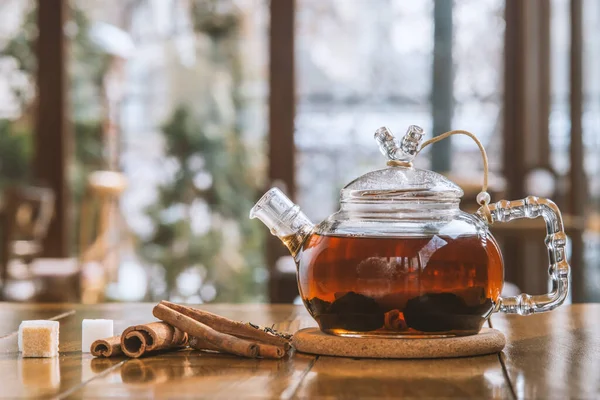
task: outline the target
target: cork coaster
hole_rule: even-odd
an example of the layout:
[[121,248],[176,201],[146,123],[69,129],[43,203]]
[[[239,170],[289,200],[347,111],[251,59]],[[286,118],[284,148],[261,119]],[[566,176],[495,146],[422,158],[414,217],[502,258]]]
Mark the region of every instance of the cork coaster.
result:
[[347,357],[374,358],[416,359],[435,358],[447,358],[482,355],[498,353],[503,349],[506,343],[504,334],[496,329],[484,328],[476,335],[445,338],[382,338],[374,337],[364,338],[342,337],[327,334],[322,332],[317,328],[305,328],[294,334],[292,342],[297,351],[312,354]]

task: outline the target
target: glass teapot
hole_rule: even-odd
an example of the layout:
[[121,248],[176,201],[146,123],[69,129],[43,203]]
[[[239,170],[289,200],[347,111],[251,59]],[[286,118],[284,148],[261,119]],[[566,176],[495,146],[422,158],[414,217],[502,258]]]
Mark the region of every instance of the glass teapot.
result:
[[[502,201],[492,204],[485,190],[477,197],[482,207],[473,215],[461,211],[458,206],[464,191],[441,174],[412,167],[411,161],[420,150],[423,129],[412,125],[400,142],[384,127],[374,133],[381,150],[389,159],[387,168],[370,172],[354,180],[341,190],[340,209],[316,226],[277,188],[270,189],[251,210],[249,218],[259,218],[288,248],[296,262],[299,291],[305,306],[324,332],[342,336],[390,336],[409,335],[426,337],[430,335],[447,336],[476,334],[490,315],[497,311],[524,315],[551,310],[563,303],[567,295],[570,270],[565,253],[566,238],[559,209],[552,201],[532,196],[516,201]],[[514,297],[500,297],[504,278],[503,260],[497,242],[488,230],[490,223],[542,216],[546,222],[547,234],[545,242],[549,253],[552,290],[548,294],[532,296],[524,294]],[[480,146],[487,172],[487,159],[484,149]]]

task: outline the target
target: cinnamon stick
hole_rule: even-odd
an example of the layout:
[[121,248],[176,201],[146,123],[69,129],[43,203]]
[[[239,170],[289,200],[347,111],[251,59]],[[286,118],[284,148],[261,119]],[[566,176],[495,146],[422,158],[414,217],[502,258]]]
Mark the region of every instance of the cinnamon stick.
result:
[[173,309],[169,308],[163,304],[159,304],[153,308],[153,315],[158,318],[191,335],[207,341],[212,345],[230,353],[245,357],[256,358],[259,352],[259,347],[256,343],[234,336],[220,332],[201,322],[195,320]]
[[147,340],[150,335],[146,335],[139,331],[133,331],[128,333],[125,340],[125,332],[121,337],[122,349],[125,354],[129,357],[134,358],[138,358],[142,356],[146,353],[147,347]]
[[219,352],[224,352],[222,351],[224,350],[219,347],[204,339],[198,337],[192,336],[191,336],[189,340],[189,346],[194,349],[199,350],[207,350]]
[[180,305],[166,301],[160,301],[162,305],[174,310],[184,315],[213,328],[214,330],[241,338],[247,339],[282,347],[287,351],[291,346],[288,338],[263,331],[245,323],[234,321],[218,315],[213,314],[209,312],[193,308]]
[[[258,347],[258,357],[264,358],[275,359],[279,359],[285,357],[286,352],[283,347],[276,346],[262,343],[256,343]],[[227,349],[222,348],[219,346],[213,344],[207,340],[200,338],[191,336],[189,342],[189,346],[194,349],[203,351],[206,350],[220,352],[228,352]]]
[[164,322],[155,322],[147,324],[132,326],[126,329],[121,336],[121,350],[128,356],[134,358],[138,358],[149,352],[153,352],[161,350],[181,348],[187,346],[188,336],[185,332]]
[[259,343],[259,357],[263,358],[274,359],[279,359],[284,357],[287,351],[282,347],[266,344]]
[[91,354],[96,357],[111,357],[116,356],[124,354],[121,347],[121,336],[114,336],[109,338],[104,339],[100,339],[93,342],[90,349]]

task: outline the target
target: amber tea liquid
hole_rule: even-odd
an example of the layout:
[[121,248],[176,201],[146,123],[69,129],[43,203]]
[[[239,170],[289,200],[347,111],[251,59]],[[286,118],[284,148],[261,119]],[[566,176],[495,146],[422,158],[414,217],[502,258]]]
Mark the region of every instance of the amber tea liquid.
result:
[[500,294],[503,283],[503,263],[497,244],[491,236],[484,239],[476,236],[452,236],[436,235],[428,237],[387,238],[331,236],[314,234],[304,243],[299,265],[299,287],[303,301],[324,332],[341,335],[465,335],[477,333],[491,312]]

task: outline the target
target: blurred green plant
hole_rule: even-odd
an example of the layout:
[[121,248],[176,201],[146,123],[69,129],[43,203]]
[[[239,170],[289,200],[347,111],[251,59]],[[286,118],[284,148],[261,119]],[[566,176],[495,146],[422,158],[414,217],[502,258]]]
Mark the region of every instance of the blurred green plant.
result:
[[[177,289],[178,277],[188,269],[201,269],[204,283],[215,286],[215,299],[202,297],[202,301],[265,301],[266,272],[263,253],[264,233],[260,226],[249,220],[248,213],[257,197],[256,167],[242,136],[244,128],[241,117],[244,106],[241,95],[242,77],[239,48],[239,32],[240,18],[235,7],[224,7],[225,2],[206,0],[192,3],[192,15],[196,32],[209,38],[212,50],[210,62],[220,71],[227,71],[233,82],[228,96],[231,100],[236,115],[233,123],[224,122],[216,109],[199,118],[186,104],[178,106],[162,129],[165,145],[165,160],[175,168],[174,178],[159,187],[158,201],[146,210],[155,227],[154,234],[140,246],[142,256],[150,262],[164,266],[167,290],[170,296],[184,297]],[[215,93],[198,93],[202,96],[213,97]],[[197,182],[201,176],[205,183]]]
[[29,180],[29,161],[31,157],[31,150],[30,131],[11,121],[7,120],[0,120],[0,189],[14,182],[21,182]]
[[[214,300],[243,301],[264,299],[264,284],[256,279],[256,270],[264,266],[262,247],[264,236],[257,225],[250,222],[247,215],[256,194],[252,170],[247,162],[248,153],[237,131],[225,132],[215,137],[209,137],[187,107],[179,106],[163,128],[165,143],[166,160],[174,160],[177,168],[172,181],[159,187],[159,200],[145,210],[155,225],[154,234],[140,245],[141,255],[150,262],[164,266],[167,288],[170,293],[176,293],[177,279],[185,269],[201,266],[206,274],[205,281],[215,285],[216,295]],[[205,187],[195,182],[200,174],[211,177],[213,183]],[[210,211],[204,221],[199,221],[199,209],[206,205]],[[181,210],[176,217],[166,216],[170,211]],[[232,233],[225,226],[235,226],[238,232]],[[234,244],[233,259],[228,244]],[[205,225],[209,229],[195,228],[198,224]]]
[[[195,115],[187,105],[178,106],[163,127],[165,160],[175,166],[174,179],[160,186],[158,200],[146,210],[155,228],[151,237],[138,243],[140,255],[147,261],[160,266],[164,273],[168,295],[178,295],[177,283],[183,272],[191,268],[202,270],[203,282],[214,287],[214,296],[202,296],[202,301],[236,301],[265,300],[266,272],[263,255],[264,232],[259,225],[249,221],[248,212],[257,196],[256,169],[242,135],[244,128],[240,117],[244,106],[241,95],[242,77],[239,49],[239,34],[240,18],[235,7],[224,8],[221,0],[193,1],[191,10],[196,32],[207,37],[213,50],[210,54],[212,62],[232,77],[230,97],[236,116],[234,122],[225,124],[219,119],[217,110],[202,116]],[[102,133],[103,113],[102,105],[103,79],[110,65],[110,57],[89,40],[89,23],[84,12],[71,3],[74,24],[71,28],[70,88],[72,117],[75,137],[74,158],[70,172],[76,212],[81,201],[88,173],[106,166]],[[1,174],[9,179],[28,179],[28,166],[31,155],[32,103],[25,92],[15,91],[15,97],[21,99],[23,115],[18,121],[3,121],[0,125],[0,155],[9,154],[10,173]],[[27,15],[19,32],[0,53],[0,57],[12,57],[20,70],[33,80],[36,65],[33,48],[36,29],[35,8]],[[199,174],[210,181],[198,185]],[[184,216],[174,217],[178,211],[184,210]],[[214,93],[198,93],[209,98]]]

